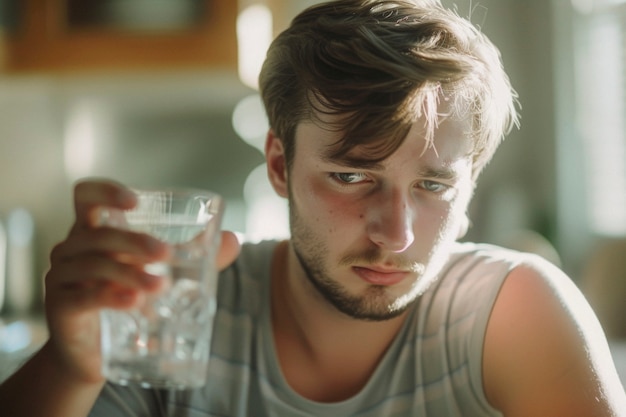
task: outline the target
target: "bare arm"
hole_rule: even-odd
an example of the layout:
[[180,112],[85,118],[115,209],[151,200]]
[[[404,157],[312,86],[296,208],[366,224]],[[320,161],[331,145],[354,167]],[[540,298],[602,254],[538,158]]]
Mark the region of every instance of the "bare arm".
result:
[[[122,230],[98,227],[97,214],[100,206],[127,208],[135,204],[134,195],[120,184],[106,181],[89,181],[77,185],[74,195],[76,220],[67,238],[52,250],[50,269],[46,276],[46,315],[50,337],[45,346],[11,377],[0,386],[0,402],[3,414],[13,417],[86,417],[105,383],[100,371],[99,312],[102,308],[128,309],[138,303],[146,292],[158,291],[162,284],[161,280],[146,273],[143,265],[154,262],[167,255],[167,246],[148,236]],[[219,267],[225,267],[237,256],[239,245],[234,235],[225,231],[217,261]]]
[[592,310],[574,283],[557,268],[541,260],[516,268],[506,280],[496,302],[488,325],[484,349],[483,373],[486,394],[491,403],[508,417],[536,416],[549,417],[613,417],[626,415],[626,397],[613,363],[605,336]]
[[133,306],[144,291],[156,290],[159,286],[156,279],[148,286],[143,265],[166,254],[166,248],[148,237],[108,228],[98,227],[97,215],[100,205],[127,209],[136,203],[133,194],[118,183],[99,181],[79,183],[74,190],[75,221],[66,239],[53,249],[50,258],[51,266],[46,276],[46,316],[50,337],[42,349],[11,377],[0,386],[0,402],[4,411],[14,417],[83,417],[87,415],[104,383],[100,370],[99,321],[99,310],[103,308],[128,308]]
[[8,416],[30,416],[35,417],[42,416],[87,416],[103,386],[103,381],[84,381],[73,377],[59,362],[51,352],[48,343],[38,352],[19,370],[0,386],[0,403],[4,412]]

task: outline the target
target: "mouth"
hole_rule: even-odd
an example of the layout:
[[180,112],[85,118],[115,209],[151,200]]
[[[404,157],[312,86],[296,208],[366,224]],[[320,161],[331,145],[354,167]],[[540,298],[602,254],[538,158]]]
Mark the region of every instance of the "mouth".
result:
[[410,276],[411,272],[404,270],[398,270],[382,268],[371,266],[366,267],[360,266],[353,266],[352,269],[361,279],[370,284],[381,286],[391,286],[399,283]]

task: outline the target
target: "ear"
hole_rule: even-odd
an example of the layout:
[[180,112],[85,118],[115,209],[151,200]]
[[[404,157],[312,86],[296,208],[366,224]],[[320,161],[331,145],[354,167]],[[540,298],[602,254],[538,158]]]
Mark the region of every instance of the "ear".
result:
[[267,134],[265,146],[265,154],[267,166],[268,178],[274,189],[279,196],[286,198],[288,197],[287,170],[284,148],[280,138],[276,137],[274,132],[271,128]]

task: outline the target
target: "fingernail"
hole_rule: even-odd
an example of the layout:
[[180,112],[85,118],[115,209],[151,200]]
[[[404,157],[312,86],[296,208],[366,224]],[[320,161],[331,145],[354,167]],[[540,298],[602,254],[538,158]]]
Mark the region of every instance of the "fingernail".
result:
[[123,189],[122,191],[117,194],[117,198],[118,202],[119,203],[124,206],[132,207],[136,204],[137,200],[136,194],[130,190],[126,189]]
[[142,281],[145,285],[152,286],[159,283],[163,279],[161,276],[150,274],[144,274],[140,277]]

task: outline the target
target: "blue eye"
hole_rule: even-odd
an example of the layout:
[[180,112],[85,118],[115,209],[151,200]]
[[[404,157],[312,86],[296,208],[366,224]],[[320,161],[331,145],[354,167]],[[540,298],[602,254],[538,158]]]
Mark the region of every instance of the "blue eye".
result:
[[419,183],[419,186],[423,189],[430,192],[439,193],[443,192],[450,188],[449,186],[438,182],[428,180],[424,180]]
[[337,180],[342,183],[350,184],[354,184],[359,183],[363,181],[367,178],[365,174],[359,173],[333,173],[332,176]]

